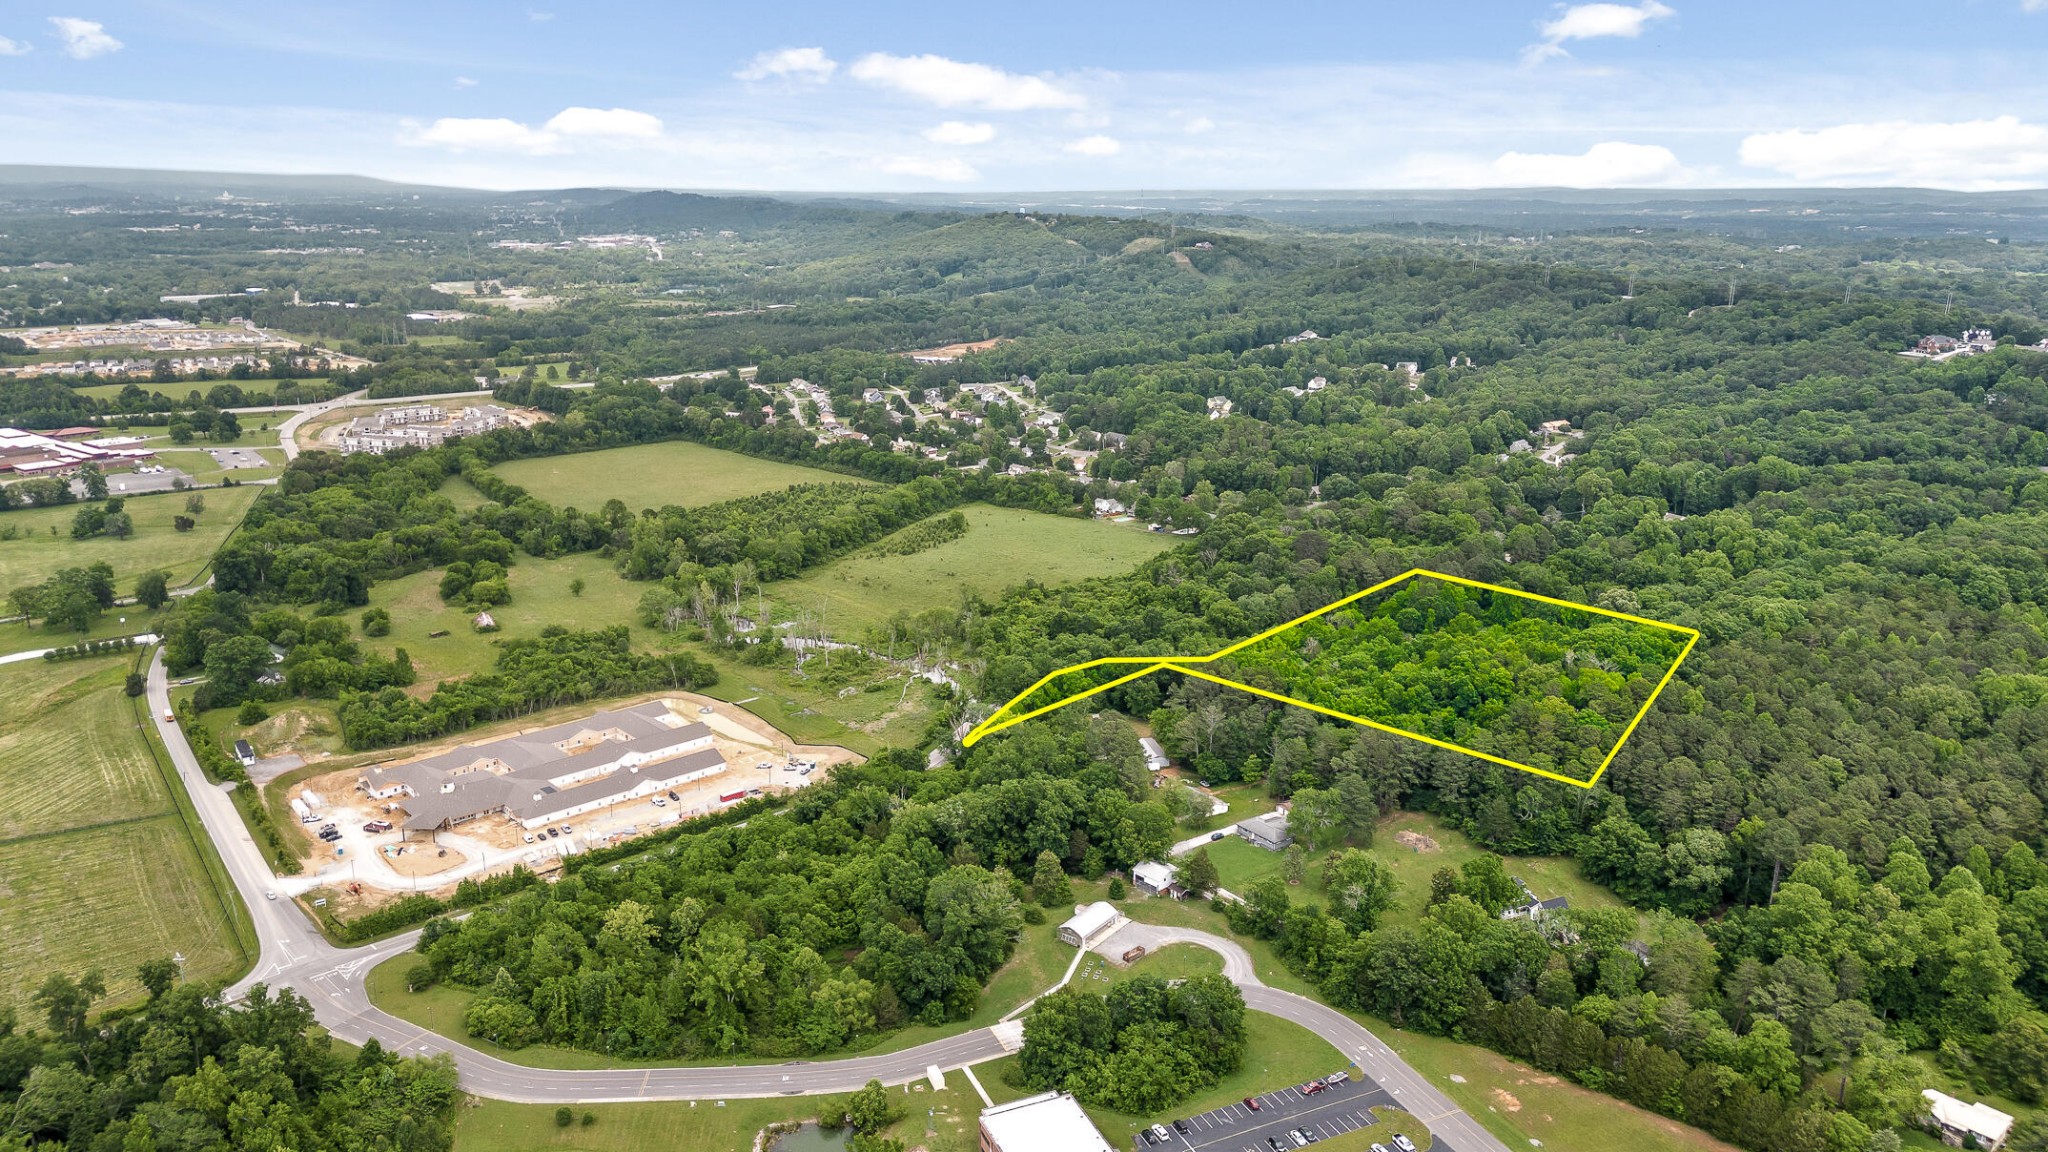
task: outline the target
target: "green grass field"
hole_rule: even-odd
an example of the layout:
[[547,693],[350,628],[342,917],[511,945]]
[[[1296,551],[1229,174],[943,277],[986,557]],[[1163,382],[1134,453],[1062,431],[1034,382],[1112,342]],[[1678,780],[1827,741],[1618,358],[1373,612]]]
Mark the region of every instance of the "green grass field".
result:
[[79,505],[0,512],[0,530],[12,525],[22,532],[18,539],[0,541],[0,592],[47,579],[59,569],[88,565],[103,559],[114,568],[119,593],[130,594],[136,576],[152,567],[170,570],[174,587],[194,580],[260,493],[262,487],[240,486],[204,491],[206,508],[193,531],[177,532],[172,525],[173,517],[184,513],[187,492],[163,492],[128,498],[124,508],[134,523],[134,534],[126,539],[96,538],[76,541],[68,534]]
[[[635,584],[620,579],[608,560],[594,553],[578,553],[549,560],[523,556],[507,571],[511,602],[490,610],[500,629],[497,633],[478,633],[472,623],[475,614],[458,604],[444,604],[437,590],[444,570],[437,568],[373,586],[370,604],[387,609],[393,618],[391,635],[365,642],[387,655],[396,647],[405,647],[415,662],[420,686],[429,691],[437,680],[457,678],[491,669],[496,657],[496,640],[532,637],[550,623],[583,630],[632,623],[636,642],[650,644],[659,634],[633,623],[635,605],[651,584]],[[570,592],[571,583],[581,578],[586,586],[580,597]],[[444,629],[449,635],[436,638],[428,634]]]
[[769,588],[779,620],[807,612],[822,618],[827,628],[850,639],[881,625],[898,612],[958,606],[965,589],[990,597],[1029,578],[1050,585],[1125,572],[1145,559],[1171,546],[1172,538],[1128,526],[974,504],[963,509],[970,528],[963,537],[908,556],[850,556]]
[[674,505],[689,507],[709,504],[804,483],[859,482],[857,478],[803,466],[770,461],[687,442],[678,441],[508,462],[495,468],[496,474],[550,503],[593,512],[613,497],[622,500],[631,511]]
[[129,659],[106,657],[55,665],[33,662],[0,667],[0,696],[11,703],[0,719],[0,941],[0,1006],[23,1007],[36,986],[53,971],[80,975],[97,966],[107,979],[110,1004],[131,1001],[140,994],[134,971],[140,961],[183,953],[188,978],[230,977],[246,961],[231,917],[243,915],[220,884],[217,861],[203,855],[186,828],[190,806],[151,757],[148,728],[121,690]]
[[[274,378],[241,380],[180,380],[167,382],[133,381],[137,386],[149,393],[160,393],[173,400],[182,403],[190,392],[197,390],[203,398],[210,389],[222,384],[231,384],[239,388],[248,398],[257,399],[270,396],[280,381]],[[75,393],[100,399],[113,399],[127,386],[128,381],[118,383],[100,384],[74,388]]]
[[[1387,914],[1386,924],[1413,924],[1419,920],[1427,904],[1432,874],[1441,867],[1458,868],[1483,853],[1461,833],[1428,814],[1401,812],[1384,819],[1377,828],[1369,853],[1393,870],[1400,883],[1396,907]],[[1507,873],[1521,877],[1540,899],[1566,895],[1573,907],[1627,908],[1626,904],[1605,888],[1585,878],[1576,861],[1562,857],[1506,857]],[[1283,855],[1256,847],[1239,837],[1233,835],[1208,847],[1224,887],[1243,896],[1255,883],[1283,874]],[[1329,852],[1309,854],[1307,879],[1293,894],[1297,900],[1324,898],[1321,867]],[[1420,851],[1400,841],[1402,832],[1434,841],[1436,848]]]

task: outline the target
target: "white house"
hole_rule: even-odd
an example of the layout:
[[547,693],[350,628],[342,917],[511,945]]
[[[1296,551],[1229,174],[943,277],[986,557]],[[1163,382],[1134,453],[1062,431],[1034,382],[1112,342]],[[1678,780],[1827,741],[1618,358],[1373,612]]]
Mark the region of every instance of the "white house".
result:
[[1159,742],[1153,736],[1140,737],[1140,744],[1148,770],[1156,772],[1169,766],[1170,761]]
[[2014,1121],[2013,1117],[1980,1102],[1966,1103],[1933,1089],[1925,1089],[1921,1094],[1927,1106],[1929,1118],[1938,1129],[1944,1142],[1957,1147],[1964,1147],[1967,1138],[1974,1138],[1977,1147],[1988,1152],[1999,1152],[2010,1134]]
[[1127,510],[1126,506],[1118,500],[1106,498],[1096,498],[1093,503],[1094,510],[1097,515],[1107,516],[1124,514]]
[[1171,864],[1155,861],[1136,864],[1132,869],[1132,878],[1137,887],[1148,895],[1165,895],[1175,899],[1183,898],[1187,892],[1177,884],[1177,868]]

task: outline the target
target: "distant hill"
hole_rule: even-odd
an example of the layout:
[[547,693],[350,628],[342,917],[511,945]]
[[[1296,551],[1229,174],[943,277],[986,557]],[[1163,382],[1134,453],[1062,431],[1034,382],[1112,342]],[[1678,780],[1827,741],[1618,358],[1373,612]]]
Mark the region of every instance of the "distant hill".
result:
[[717,196],[666,191],[650,191],[627,195],[580,211],[574,217],[581,228],[599,231],[673,232],[696,229],[711,232],[728,230],[744,233],[801,225],[842,225],[866,223],[906,212],[905,206],[883,203],[799,202],[755,196]]
[[281,197],[327,199],[393,198],[402,196],[475,197],[485,194],[463,189],[399,183],[361,176],[337,174],[294,175],[0,164],[0,194],[12,199],[67,200],[96,193],[180,200],[209,199],[225,194],[251,198]]

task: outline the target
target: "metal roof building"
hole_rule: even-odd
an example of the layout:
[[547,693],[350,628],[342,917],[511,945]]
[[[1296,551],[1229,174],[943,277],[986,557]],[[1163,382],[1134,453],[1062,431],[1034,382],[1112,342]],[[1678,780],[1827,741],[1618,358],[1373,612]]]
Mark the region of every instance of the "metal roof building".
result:
[[1060,1092],[1047,1092],[983,1110],[980,1119],[980,1152],[1112,1152],[1111,1147],[1092,1123],[1073,1096]]

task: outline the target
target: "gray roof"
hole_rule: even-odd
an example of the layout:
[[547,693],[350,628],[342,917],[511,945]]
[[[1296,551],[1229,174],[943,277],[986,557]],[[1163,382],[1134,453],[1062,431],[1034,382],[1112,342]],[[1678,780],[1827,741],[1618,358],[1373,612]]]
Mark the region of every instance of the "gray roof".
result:
[[1238,826],[1269,840],[1279,840],[1288,838],[1286,813],[1276,811],[1241,821]]
[[504,808],[520,819],[531,819],[625,793],[650,777],[663,779],[725,762],[714,747],[655,763],[661,766],[644,775],[631,770],[615,770],[586,781],[557,784],[563,779],[638,752],[646,753],[709,737],[711,729],[699,722],[682,723],[661,703],[653,702],[630,709],[599,712],[588,717],[480,744],[471,744],[409,763],[370,768],[361,775],[364,783],[381,790],[398,783],[414,794],[403,801],[406,829],[423,830]]

